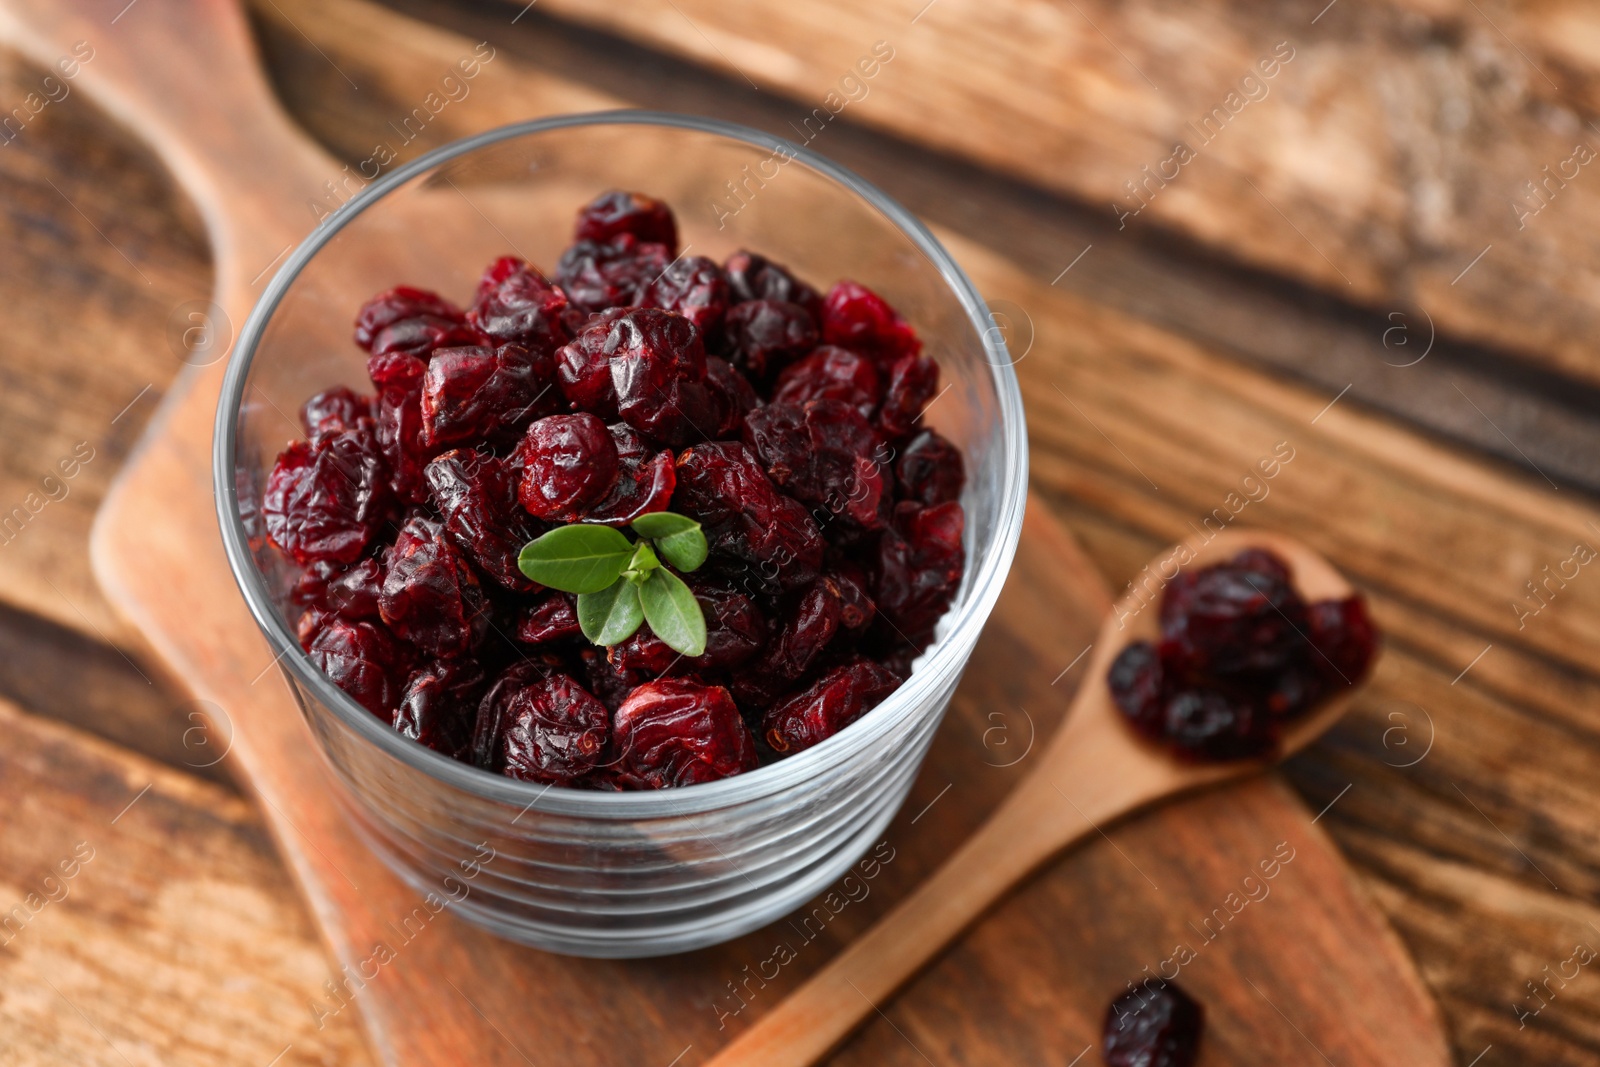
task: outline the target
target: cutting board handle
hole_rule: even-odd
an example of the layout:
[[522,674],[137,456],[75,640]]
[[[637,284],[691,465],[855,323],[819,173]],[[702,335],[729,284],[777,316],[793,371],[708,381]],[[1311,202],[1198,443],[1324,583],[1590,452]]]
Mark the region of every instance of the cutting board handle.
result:
[[[317,220],[306,204],[317,197],[323,183],[339,175],[340,165],[304,136],[283,113],[264,75],[249,25],[236,0],[6,0],[0,4],[0,39],[45,69],[52,82],[41,86],[40,95],[62,100],[80,87],[122,123],[141,132],[196,203],[217,242],[233,245],[239,255],[217,254],[219,271],[234,263],[266,265],[281,248],[302,238]],[[251,280],[218,275],[218,292],[243,296]]]

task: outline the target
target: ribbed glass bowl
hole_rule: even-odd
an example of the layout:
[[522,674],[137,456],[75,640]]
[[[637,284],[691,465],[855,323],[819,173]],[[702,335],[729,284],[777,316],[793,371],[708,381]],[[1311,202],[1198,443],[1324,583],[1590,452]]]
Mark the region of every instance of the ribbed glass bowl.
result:
[[[876,841],[904,799],[1014,558],[1026,496],[1025,432],[1019,392],[1002,339],[969,279],[922,224],[874,186],[813,153],[760,132],[700,118],[645,112],[607,112],[512,125],[445,146],[368,185],[320,223],[275,276],[244,326],[223,389],[214,448],[220,523],[234,575],[287,678],[337,783],[335,792],[362,837],[407,882],[502,936],[569,955],[636,957],[683,951],[733,938],[779,917],[822,890]],[[863,719],[822,744],[737,778],[654,793],[586,792],[515,781],[455,762],[401,736],[346,695],[315,668],[294,639],[297,611],[285,595],[293,574],[261,537],[257,518],[261,489],[278,452],[301,433],[292,415],[308,395],[340,383],[365,391],[364,355],[350,340],[354,312],[368,296],[404,282],[465,301],[486,263],[510,252],[552,271],[581,203],[611,187],[645,191],[675,207],[684,250],[718,259],[745,247],[787,265],[821,289],[849,277],[881,293],[919,330],[949,389],[931,404],[927,421],[962,449],[967,463],[965,580],[939,634],[905,685]]]

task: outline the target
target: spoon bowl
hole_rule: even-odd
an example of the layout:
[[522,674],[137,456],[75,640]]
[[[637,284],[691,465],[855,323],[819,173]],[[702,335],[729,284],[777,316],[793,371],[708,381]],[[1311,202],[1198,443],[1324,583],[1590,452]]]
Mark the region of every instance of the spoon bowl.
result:
[[806,1067],[819,1062],[979,917],[1031,872],[1075,842],[1157,802],[1200,788],[1260,772],[1313,742],[1350,707],[1355,686],[1332,695],[1284,731],[1278,746],[1267,757],[1223,762],[1185,762],[1137,735],[1123,720],[1104,681],[1111,663],[1130,642],[1157,638],[1162,569],[1175,574],[1174,561],[1182,556],[1185,567],[1205,567],[1252,548],[1271,551],[1288,565],[1292,585],[1307,601],[1349,597],[1355,590],[1322,556],[1290,537],[1261,530],[1225,530],[1207,540],[1197,538],[1163,551],[1147,568],[1157,579],[1117,601],[1100,629],[1083,679],[1063,724],[1024,779],[982,826],[923,884],[876,925],[709,1062],[711,1067]]

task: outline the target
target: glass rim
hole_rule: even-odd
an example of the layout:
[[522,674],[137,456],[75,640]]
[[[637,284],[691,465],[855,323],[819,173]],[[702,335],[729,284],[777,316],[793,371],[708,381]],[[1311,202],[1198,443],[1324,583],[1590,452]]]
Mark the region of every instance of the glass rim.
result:
[[[304,238],[272,278],[247,317],[225,371],[214,430],[213,473],[219,523],[230,568],[253,616],[279,658],[275,661],[357,735],[410,768],[481,799],[551,814],[616,821],[701,814],[773,796],[829,770],[887,735],[966,665],[962,648],[973,643],[999,595],[1017,548],[1026,501],[1028,471],[1024,415],[1020,390],[1003,338],[997,337],[985,303],[966,274],[923,223],[874,184],[818,153],[760,130],[707,117],[638,109],[620,109],[555,116],[505,125],[440,146],[367,185]],[[983,341],[999,408],[999,445],[1006,474],[996,518],[997,538],[933,652],[890,697],[844,731],[802,752],[730,779],[654,791],[620,792],[578,790],[511,779],[447,757],[399,734],[349,696],[314,665],[276,609],[250,548],[236,498],[237,428],[247,377],[263,333],[284,296],[309,262],[344,227],[391,192],[453,159],[501,142],[562,128],[638,125],[710,134],[758,148],[783,152],[846,189],[878,211],[934,265]]]

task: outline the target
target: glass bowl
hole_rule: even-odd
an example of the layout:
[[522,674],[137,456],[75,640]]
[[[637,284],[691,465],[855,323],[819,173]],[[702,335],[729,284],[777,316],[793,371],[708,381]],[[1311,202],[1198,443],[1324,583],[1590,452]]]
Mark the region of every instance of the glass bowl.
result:
[[[497,129],[435,150],[349,196],[312,208],[321,220],[270,283],[241,331],[219,404],[214,456],[221,528],[234,576],[289,682],[336,783],[334,792],[362,838],[409,884],[500,935],[551,951],[598,957],[640,957],[682,951],[734,938],[783,915],[825,888],[878,839],[903,801],[1009,569],[1020,532],[1026,494],[1026,447],[1021,397],[1002,338],[973,284],[923,225],[876,187],[814,153],[764,133],[701,118],[646,112],[608,112],[540,120]],[[300,650],[286,564],[262,539],[256,515],[264,480],[279,450],[302,433],[291,415],[311,393],[342,383],[365,391],[364,354],[350,341],[354,312],[368,296],[405,282],[465,301],[485,264],[509,252],[552,270],[581,203],[610,188],[641,189],[675,207],[684,249],[721,260],[741,247],[759,251],[822,288],[849,277],[879,292],[918,329],[948,386],[928,410],[928,421],[961,448],[967,464],[966,577],[934,643],[901,688],[861,720],[818,746],[736,778],[653,793],[586,792],[511,780],[450,759],[395,733],[329,681]]]

